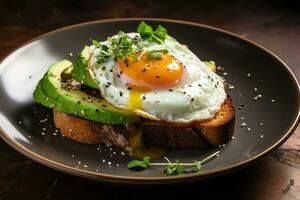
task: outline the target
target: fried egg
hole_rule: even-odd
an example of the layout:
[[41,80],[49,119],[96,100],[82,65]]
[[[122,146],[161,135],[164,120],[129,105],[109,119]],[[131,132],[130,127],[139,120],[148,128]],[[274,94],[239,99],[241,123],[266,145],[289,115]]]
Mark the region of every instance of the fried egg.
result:
[[[219,111],[226,97],[223,80],[217,74],[213,72],[192,52],[185,46],[181,44],[168,35],[162,44],[141,40],[142,50],[137,54],[138,60],[132,56],[127,56],[126,61],[109,58],[103,63],[96,62],[101,49],[92,45],[90,51],[89,68],[94,78],[97,82],[103,98],[114,106],[123,109],[129,110],[143,117],[154,120],[175,123],[187,123],[203,121],[213,118],[215,114]],[[157,51],[168,50],[160,59],[148,60],[149,52]],[[131,38],[140,38],[139,34],[135,33],[126,33]],[[108,46],[112,44],[108,40],[102,43]]]

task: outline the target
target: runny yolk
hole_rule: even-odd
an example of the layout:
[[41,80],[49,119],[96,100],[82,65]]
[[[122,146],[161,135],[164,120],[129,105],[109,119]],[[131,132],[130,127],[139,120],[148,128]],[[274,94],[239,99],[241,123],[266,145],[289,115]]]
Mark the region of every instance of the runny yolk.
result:
[[134,110],[137,109],[142,109],[142,99],[141,95],[143,94],[143,91],[141,90],[132,89],[129,94],[129,105],[128,105],[130,109]]
[[167,87],[171,87],[175,85],[180,81],[182,77],[184,72],[184,68],[183,64],[179,62],[176,58],[168,54],[163,54],[161,59],[150,59],[152,60],[147,59],[147,53],[145,53],[137,60],[130,56],[126,59],[126,63],[125,60],[117,60],[117,70],[121,76],[122,81],[127,83],[130,85],[148,89],[150,90],[166,88]]

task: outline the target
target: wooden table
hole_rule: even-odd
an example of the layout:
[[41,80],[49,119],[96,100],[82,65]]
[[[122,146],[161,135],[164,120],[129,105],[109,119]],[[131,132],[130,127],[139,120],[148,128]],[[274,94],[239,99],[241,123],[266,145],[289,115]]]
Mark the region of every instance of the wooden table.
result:
[[[216,26],[236,33],[255,41],[274,52],[285,61],[296,75],[300,78],[300,18],[299,7],[296,3],[275,1],[271,4],[251,1],[247,4],[235,3],[222,3],[206,1],[196,4],[191,4],[186,1],[179,3],[172,3],[162,0],[156,2],[152,0],[142,1],[101,1],[93,0],[88,4],[84,1],[53,1],[46,3],[42,1],[35,1],[19,2],[12,0],[0,4],[0,58],[8,54],[10,50],[36,36],[51,30],[68,25],[89,20],[122,17],[157,17],[181,19]],[[0,139],[0,199],[78,199],[101,198],[117,199],[135,198],[152,199],[157,198],[159,194],[164,193],[170,196],[177,196],[188,195],[192,198],[216,197],[228,199],[300,199],[300,128],[298,127],[292,137],[277,150],[256,164],[234,173],[200,182],[172,187],[135,189],[116,186],[111,186],[93,182],[66,175],[35,163],[15,151]]]

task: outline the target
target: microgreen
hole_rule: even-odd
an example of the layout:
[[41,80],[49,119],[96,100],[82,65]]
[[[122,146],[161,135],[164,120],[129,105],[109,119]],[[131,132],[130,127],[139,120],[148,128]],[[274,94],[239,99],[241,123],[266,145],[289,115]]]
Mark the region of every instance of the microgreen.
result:
[[154,32],[151,26],[146,24],[145,22],[141,22],[138,27],[137,30],[138,33],[140,34],[141,38],[145,39],[151,42],[153,41],[159,43],[159,44],[163,43],[167,35],[167,28],[166,30],[163,26],[159,25],[158,26]]
[[152,163],[150,162],[150,158],[149,156],[145,156],[142,160],[133,160],[129,162],[127,167],[130,169],[146,169],[150,167],[151,166],[164,166],[164,170],[163,171],[165,175],[173,175],[186,173],[197,172],[201,170],[202,166],[202,164],[206,162],[219,155],[220,151],[218,151],[199,161],[195,161],[191,163],[180,163],[177,159],[175,163],[173,163],[166,157],[163,158],[168,162],[164,163]]
[[163,55],[163,54],[167,54],[168,52],[168,50],[164,49],[160,50],[155,50],[147,52],[147,60],[161,60]]

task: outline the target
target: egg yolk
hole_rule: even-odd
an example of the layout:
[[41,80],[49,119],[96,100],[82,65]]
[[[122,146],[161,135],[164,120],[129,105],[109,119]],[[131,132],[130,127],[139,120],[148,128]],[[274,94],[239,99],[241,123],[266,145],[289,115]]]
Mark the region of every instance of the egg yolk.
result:
[[119,72],[122,81],[127,83],[130,85],[150,90],[156,89],[160,89],[173,86],[177,84],[181,79],[183,75],[184,71],[184,67],[182,63],[180,63],[177,59],[172,56],[168,54],[162,54],[160,59],[147,59],[147,53],[143,53],[145,54],[139,56],[139,59],[136,59],[130,56],[125,60],[117,60],[117,71]]

